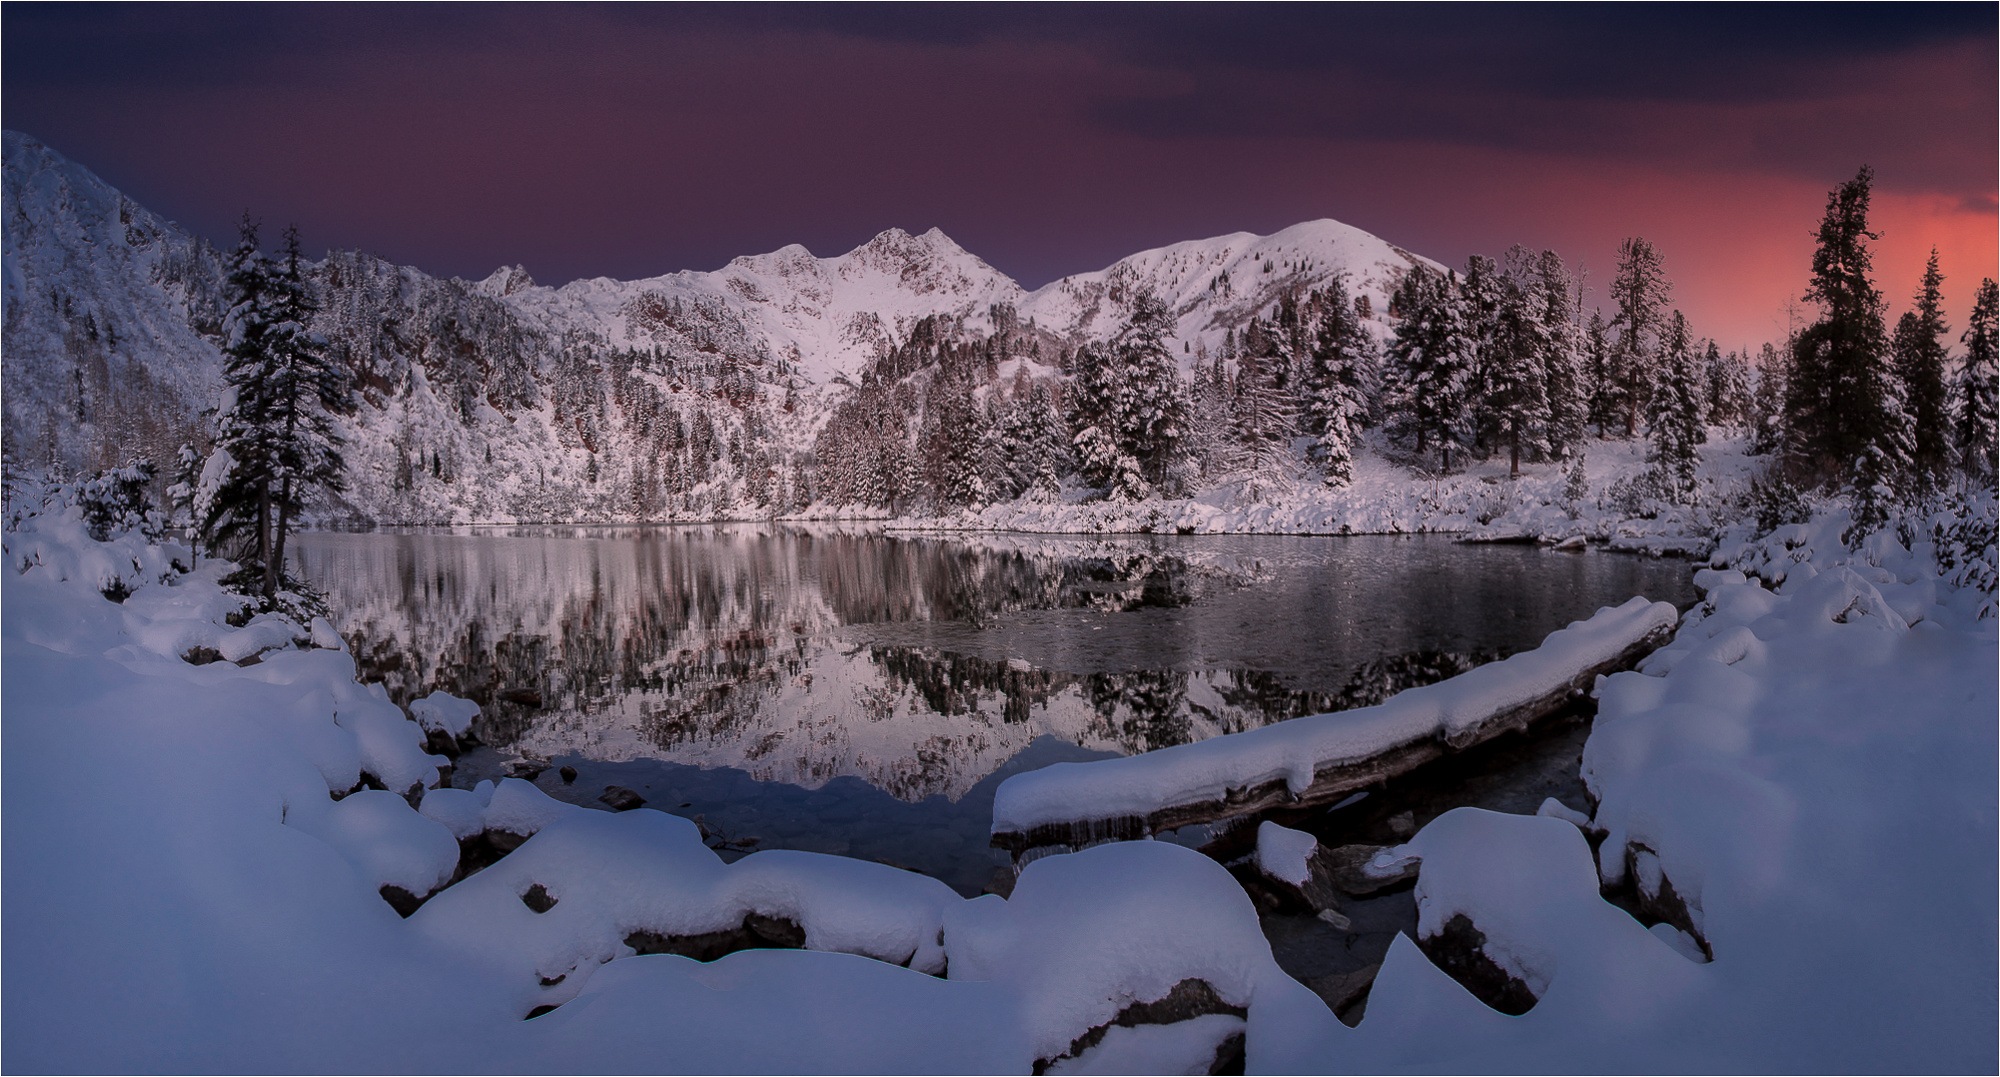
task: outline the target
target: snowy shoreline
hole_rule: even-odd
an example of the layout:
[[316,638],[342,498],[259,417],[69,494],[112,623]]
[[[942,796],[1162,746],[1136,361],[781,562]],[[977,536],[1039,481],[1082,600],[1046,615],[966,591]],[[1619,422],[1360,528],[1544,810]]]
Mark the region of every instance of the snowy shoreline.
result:
[[[1595,802],[1522,817],[1458,808],[1427,825],[1396,856],[1418,862],[1419,943],[1398,937],[1352,1030],[1276,966],[1244,889],[1212,860],[1164,842],[1123,842],[1033,861],[1010,896],[962,900],[934,880],[847,858],[766,851],[723,866],[686,821],[647,810],[611,814],[564,807],[517,780],[475,790],[437,789],[424,729],[355,678],[352,658],[308,627],[265,614],[235,625],[216,562],[178,573],[175,551],[131,531],[95,542],[74,510],[55,509],[8,531],[4,580],[7,1066],[22,1070],[789,1070],[1205,1070],[1239,1048],[1248,1071],[1575,1069],[1991,1069],[1994,1053],[1995,650],[1990,546],[1966,562],[1924,533],[1908,546],[1885,532],[1849,552],[1840,513],[1725,551],[1739,569],[1702,572],[1708,597],[1640,670],[1604,678],[1583,774]],[[1456,945],[1530,1008],[1504,1018],[1437,964]],[[514,846],[495,864],[452,884],[467,841],[500,833]],[[1656,923],[1649,929],[1599,896],[1623,886]],[[431,898],[405,920],[384,898],[389,885]],[[114,776],[79,799],[70,760]],[[180,657],[199,646],[230,659],[194,666]],[[433,725],[451,726],[463,710],[424,708]]]

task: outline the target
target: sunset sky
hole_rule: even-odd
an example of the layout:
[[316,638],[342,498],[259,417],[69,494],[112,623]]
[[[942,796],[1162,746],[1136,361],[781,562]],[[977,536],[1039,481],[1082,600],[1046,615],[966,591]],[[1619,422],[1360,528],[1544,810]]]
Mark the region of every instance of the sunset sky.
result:
[[1866,163],[1875,167],[1876,278],[1895,312],[1905,308],[1931,245],[1940,248],[1955,336],[1978,278],[1996,274],[1996,154],[2000,154],[1995,6],[997,7],[90,6],[6,4],[0,122],[44,140],[157,211],[219,241],[245,207],[274,226],[296,220],[310,248],[359,247],[436,274],[476,277],[518,261],[543,283],[702,269],[794,242],[835,255],[894,225],[916,232],[935,226],[1029,288],[1173,241],[1332,216],[1450,265],[1518,243],[1556,249],[1605,281],[1620,238],[1641,234],[1663,250],[1678,304],[1702,332],[1733,348],[1784,336],[1786,300],[1801,293],[1826,192]]

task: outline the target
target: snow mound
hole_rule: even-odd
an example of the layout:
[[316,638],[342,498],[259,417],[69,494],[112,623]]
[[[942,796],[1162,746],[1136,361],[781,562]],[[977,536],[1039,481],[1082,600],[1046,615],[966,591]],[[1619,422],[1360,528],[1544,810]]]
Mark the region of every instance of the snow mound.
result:
[[463,736],[469,731],[472,721],[481,714],[478,703],[434,690],[429,696],[412,701],[409,709],[412,717],[425,732],[443,732],[455,738]]

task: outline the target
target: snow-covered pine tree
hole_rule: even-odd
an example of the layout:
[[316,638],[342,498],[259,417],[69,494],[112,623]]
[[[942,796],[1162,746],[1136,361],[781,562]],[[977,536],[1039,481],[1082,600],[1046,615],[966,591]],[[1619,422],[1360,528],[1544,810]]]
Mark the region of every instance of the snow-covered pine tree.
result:
[[1589,497],[1589,482],[1585,467],[1585,456],[1579,452],[1567,473],[1564,490],[1564,499],[1567,511],[1573,520],[1579,516],[1582,504]]
[[264,566],[263,591],[267,599],[274,596],[279,584],[288,532],[312,495],[318,492],[337,493],[344,491],[342,445],[333,417],[353,410],[349,372],[332,357],[326,340],[310,327],[317,308],[306,277],[296,226],[287,228],[282,258],[271,278],[273,322],[265,335],[270,383],[271,473],[275,488],[275,535],[270,559]]
[[1088,343],[1075,351],[1071,424],[1078,471],[1087,484],[1108,489],[1113,495],[1134,500],[1143,499],[1149,491],[1138,460],[1121,442],[1120,435],[1127,411],[1128,386],[1125,370],[1108,348]]
[[1547,433],[1550,417],[1547,383],[1547,360],[1555,345],[1547,318],[1547,296],[1540,282],[1536,255],[1517,245],[1507,252],[1505,274],[1493,283],[1499,299],[1491,335],[1485,351],[1485,416],[1490,428],[1490,444],[1508,447],[1511,478],[1518,478],[1523,447],[1543,456],[1549,452]]
[[239,240],[228,255],[225,295],[229,308],[224,321],[224,395],[216,415],[216,440],[211,450],[203,509],[198,525],[226,556],[261,568],[270,560],[272,512],[273,458],[269,443],[272,406],[266,340],[273,322],[271,268],[258,243],[258,226],[246,212],[239,223]]
[[1638,417],[1646,410],[1660,351],[1661,322],[1671,288],[1658,250],[1646,239],[1632,236],[1622,243],[1610,290],[1618,309],[1610,326],[1614,340],[1607,375],[1602,384],[1604,410],[1622,417],[1626,439],[1636,437]]
[[1278,337],[1254,318],[1246,329],[1244,352],[1238,357],[1233,406],[1234,440],[1246,465],[1258,472],[1281,472],[1294,429],[1294,404],[1284,389],[1285,369],[1289,361]]
[[1966,352],[1954,381],[1954,419],[1960,467],[1976,481],[1992,484],[2000,470],[1996,465],[1996,455],[2000,455],[2000,417],[1996,417],[1996,408],[2000,406],[2000,290],[1993,278],[1983,279],[1966,330],[1961,339]]
[[177,451],[172,481],[168,489],[170,524],[186,527],[192,539],[191,546],[197,553],[206,540],[200,529],[202,514],[195,508],[205,456],[193,443],[183,443]]
[[1543,250],[1537,261],[1537,276],[1544,303],[1544,320],[1549,333],[1549,349],[1544,362],[1549,409],[1547,440],[1551,453],[1560,459],[1578,451],[1586,434],[1592,395],[1591,369],[1587,360],[1585,331],[1581,317],[1579,284],[1566,263],[1552,250]]
[[1204,349],[1196,355],[1189,395],[1189,433],[1185,447],[1198,476],[1212,479],[1226,471],[1226,447],[1231,435],[1230,415],[1231,401],[1228,377],[1219,358],[1211,362]]
[[1762,345],[1758,356],[1751,399],[1751,448],[1754,453],[1765,455],[1782,452],[1787,440],[1785,424],[1785,403],[1788,391],[1789,348],[1782,353],[1770,342]]
[[1312,335],[1305,380],[1306,398],[1304,412],[1307,430],[1315,439],[1309,455],[1326,484],[1339,489],[1352,482],[1353,446],[1359,436],[1366,411],[1364,389],[1373,359],[1373,342],[1362,327],[1356,310],[1348,300],[1343,277],[1335,276],[1320,296],[1318,323]]
[[1489,374],[1504,332],[1500,319],[1509,286],[1493,258],[1477,254],[1469,256],[1459,287],[1452,294],[1452,302],[1459,307],[1460,322],[1469,341],[1471,359],[1466,399],[1473,448],[1483,457],[1492,452],[1490,437],[1496,430],[1491,412]]
[[1123,414],[1119,420],[1121,446],[1137,461],[1146,480],[1155,487],[1169,486],[1182,456],[1188,425],[1188,404],[1177,361],[1165,340],[1173,328],[1171,310],[1148,288],[1133,297],[1131,318],[1115,342],[1118,365],[1122,366]]
[[1452,450],[1468,443],[1469,419],[1467,397],[1472,375],[1473,344],[1466,334],[1453,294],[1456,289],[1456,277],[1413,266],[1400,283],[1391,304],[1401,320],[1388,348],[1385,391],[1389,430],[1398,437],[1413,439],[1419,456],[1435,448],[1440,454],[1441,470],[1450,471]]
[[1597,427],[1599,437],[1603,437],[1612,426],[1622,421],[1622,413],[1612,379],[1614,364],[1610,331],[1601,311],[1593,310],[1583,330],[1583,362],[1590,391],[1588,397],[1589,421]]
[[988,397],[988,428],[993,447],[994,471],[988,483],[989,491],[996,501],[1012,500],[1020,497],[1030,485],[1034,468],[1033,449],[1029,441],[1028,432],[1031,388],[1024,368],[1018,368],[1009,392],[1010,398],[1003,403],[997,391]]
[[1900,384],[1891,364],[1881,296],[1868,275],[1873,259],[1865,241],[1880,238],[1867,225],[1873,171],[1864,166],[1854,179],[1833,189],[1818,235],[1810,285],[1805,298],[1821,305],[1822,319],[1800,332],[1794,343],[1786,409],[1793,471],[1812,484],[1849,483],[1857,496],[1856,524],[1866,529],[1896,496],[1895,483],[1910,467],[1909,425]]
[[1896,372],[1903,385],[1910,424],[1914,477],[1919,488],[1926,488],[1948,469],[1952,455],[1951,420],[1946,379],[1946,335],[1949,329],[1942,313],[1941,276],[1938,253],[1933,247],[1911,309],[1899,318],[1892,344]]
[[1655,382],[1650,400],[1649,431],[1653,445],[1649,458],[1675,501],[1687,504],[1694,493],[1699,457],[1698,446],[1707,440],[1703,420],[1701,361],[1685,317],[1676,309],[1665,322]]
[[989,500],[984,471],[987,432],[984,413],[975,403],[969,383],[962,377],[940,371],[926,391],[919,439],[923,479],[934,508],[940,512],[959,508],[983,506]]
[[1712,340],[1706,358],[1707,395],[1709,410],[1709,422],[1714,425],[1740,429],[1747,425],[1752,407],[1750,374],[1747,362],[1742,354],[1734,350],[1722,354]]

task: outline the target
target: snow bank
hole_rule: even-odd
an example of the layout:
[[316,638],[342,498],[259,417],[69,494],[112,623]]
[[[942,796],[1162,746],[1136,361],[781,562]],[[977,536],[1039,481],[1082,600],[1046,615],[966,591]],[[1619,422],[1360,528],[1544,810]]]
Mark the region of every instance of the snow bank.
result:
[[[144,579],[117,603],[80,567],[110,556],[52,528],[8,533],[0,591],[0,701],[4,701],[5,1034],[0,1064],[25,1071],[1030,1071],[1200,1071],[1241,1044],[1246,1071],[1991,1070],[1995,1064],[1996,722],[1999,630],[1929,552],[1886,540],[1834,552],[1817,523],[1793,535],[1777,594],[1732,569],[1704,572],[1707,599],[1644,670],[1605,677],[1585,764],[1592,814],[1448,812],[1380,861],[1419,859],[1419,932],[1433,948],[1460,918],[1478,932],[1475,948],[1533,998],[1523,1017],[1496,1014],[1405,937],[1393,943],[1355,1030],[1275,966],[1249,899],[1221,865],[1167,842],[1125,842],[1030,862],[1011,896],[962,901],[935,881],[870,862],[769,851],[724,866],[689,822],[647,809],[616,814],[557,806],[525,782],[424,791],[416,809],[388,779],[436,774],[422,731],[376,690],[356,684],[349,654],[290,641],[253,664],[183,661],[183,640],[227,638],[239,602],[215,585],[223,566]],[[418,897],[456,874],[458,842],[501,830],[526,837],[508,856],[440,890],[405,920],[380,893],[390,885]],[[766,933],[766,945],[701,962],[632,945]],[[1657,616],[1637,602],[1556,634],[1540,662],[1587,648],[1588,626]],[[1480,690],[1489,701],[1524,689],[1519,666]],[[1425,704],[1433,737],[1467,693]],[[1298,858],[1276,832],[1262,848],[1280,866]],[[1606,885],[1642,913],[1635,919],[1598,896]],[[349,791],[365,770],[391,789]],[[1250,762],[1290,775],[1282,752]]]
[[[442,762],[422,754],[423,732],[372,686],[356,685],[350,654],[288,644],[250,665],[182,660],[180,641],[230,637],[224,619],[241,605],[216,585],[225,564],[141,583],[121,606],[100,594],[94,580],[47,569],[89,561],[45,543],[43,560],[1,576],[5,726],[7,1067],[25,1070],[521,1070],[1028,1071],[1038,1059],[1100,1069],[1159,1064],[1201,1069],[1234,1044],[1255,1059],[1284,1059],[1301,1030],[1332,1016],[1273,963],[1248,900],[1223,868],[1182,848],[1146,843],[1045,860],[1025,872],[1013,898],[964,902],[938,881],[881,864],[793,851],[764,851],[724,865],[689,821],[647,809],[614,814],[559,804],[522,780],[423,790],[416,808],[396,785]],[[518,841],[504,857],[460,880],[462,848],[502,833]],[[753,945],[708,962],[635,950],[689,944],[706,952]],[[74,760],[107,779],[78,788]],[[364,771],[391,788],[353,790]]]
[[1481,721],[1550,693],[1585,670],[1609,660],[1653,634],[1671,629],[1679,617],[1673,606],[1637,597],[1616,608],[1604,608],[1591,618],[1550,634],[1539,648],[1479,667],[1446,681],[1405,691],[1378,706],[1308,717],[1139,755],[1084,763],[1065,763],[1007,778],[996,792],[993,831],[1024,833],[1036,827],[1081,821],[1141,818],[1170,807],[1222,800],[1231,792],[1282,779],[1294,796],[1304,793],[1321,770],[1367,760],[1404,745],[1429,740],[1453,741],[1475,729]]
[[[1839,539],[1849,522],[1837,513],[1716,557],[1739,567],[1698,573],[1708,597],[1640,670],[1604,677],[1582,771],[1594,803],[1592,815],[1548,808],[1533,818],[1462,809],[1438,817],[1396,854],[1422,857],[1417,893],[1423,947],[1398,939],[1374,985],[1363,1024],[1339,1046],[1344,1064],[1357,1069],[1539,1070],[1643,1067],[1664,1070],[1991,1070],[1995,1063],[1996,768],[1996,628],[1928,552],[1879,533],[1849,550]],[[1463,923],[1478,931],[1477,951],[1530,993],[1531,1010],[1515,1019],[1495,1015],[1430,959],[1471,939]],[[1784,581],[1776,593],[1756,584],[1741,569]],[[1622,895],[1637,920],[1597,895]]]

